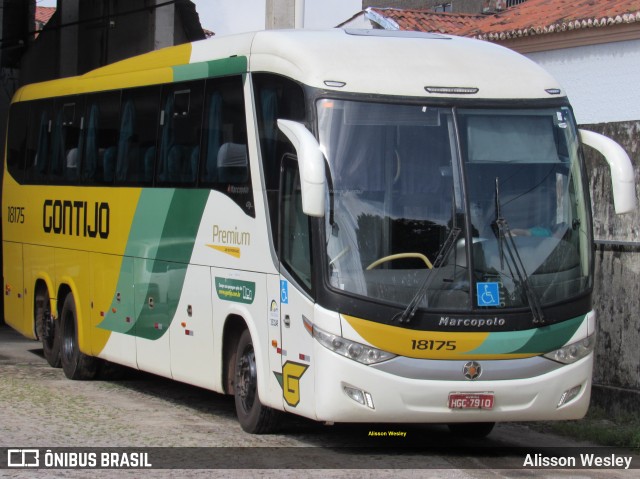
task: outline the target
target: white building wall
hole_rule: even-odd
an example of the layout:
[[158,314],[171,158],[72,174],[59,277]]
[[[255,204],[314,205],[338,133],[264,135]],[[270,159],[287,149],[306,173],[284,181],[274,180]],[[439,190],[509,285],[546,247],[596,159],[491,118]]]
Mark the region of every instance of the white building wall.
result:
[[564,88],[572,104],[579,124],[589,124],[640,120],[640,39],[620,42],[532,53],[526,55],[552,74]]

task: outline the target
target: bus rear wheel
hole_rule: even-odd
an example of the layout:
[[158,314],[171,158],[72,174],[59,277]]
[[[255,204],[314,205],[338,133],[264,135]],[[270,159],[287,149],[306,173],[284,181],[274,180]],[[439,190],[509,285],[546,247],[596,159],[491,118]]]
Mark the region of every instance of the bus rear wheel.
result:
[[66,377],[73,380],[85,380],[92,379],[96,373],[98,363],[97,359],[80,352],[78,341],[76,305],[72,294],[70,293],[65,298],[60,316],[61,335],[61,359],[62,367]]
[[42,343],[44,356],[50,366],[57,368],[61,366],[60,330],[59,322],[54,320],[51,314],[50,299],[48,288],[40,286],[37,290],[35,297],[34,314],[36,325],[36,331]]
[[478,438],[483,438],[489,435],[495,426],[495,422],[482,422],[478,423],[452,423],[447,425],[452,434],[459,437]]
[[266,434],[275,432],[278,412],[261,404],[258,393],[256,356],[249,330],[244,330],[238,342],[235,361],[235,404],[237,416],[243,431],[254,434]]

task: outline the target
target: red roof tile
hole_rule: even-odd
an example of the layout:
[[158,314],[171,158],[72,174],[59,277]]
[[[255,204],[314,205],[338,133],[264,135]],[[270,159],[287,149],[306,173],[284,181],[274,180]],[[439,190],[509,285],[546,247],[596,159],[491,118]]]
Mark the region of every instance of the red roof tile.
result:
[[534,35],[546,34],[586,28],[603,27],[619,24],[640,22],[640,0],[527,0],[526,2],[497,14],[486,17],[478,23],[472,29],[462,34],[490,40],[496,40]]
[[604,27],[619,24],[640,22],[640,0],[529,0],[494,15],[486,15],[439,13],[427,10],[409,10],[370,8],[366,10],[375,16],[379,16],[396,24],[402,30],[446,33],[455,35],[475,37],[488,40],[498,40],[588,28]]
[[36,7],[35,15],[35,19],[36,25],[40,24],[43,25],[47,23],[56,11],[56,7]]
[[410,10],[390,8],[371,8],[366,10],[398,24],[399,30],[447,33],[455,35],[459,35],[463,32],[471,30],[480,20],[486,17],[483,15],[466,14],[462,13],[438,13],[428,10]]

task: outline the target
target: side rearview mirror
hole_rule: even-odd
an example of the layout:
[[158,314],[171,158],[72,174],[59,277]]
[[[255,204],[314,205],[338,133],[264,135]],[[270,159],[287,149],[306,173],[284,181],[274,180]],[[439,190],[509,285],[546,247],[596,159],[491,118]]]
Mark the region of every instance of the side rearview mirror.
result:
[[634,172],[632,164],[626,152],[619,144],[607,137],[597,133],[585,130],[579,130],[582,143],[600,152],[605,158],[610,168],[615,211],[617,215],[634,211],[637,205],[635,186]]
[[303,124],[289,120],[278,119],[277,123],[279,128],[287,137],[296,149],[300,175],[302,195],[302,205],[303,211],[307,216],[323,217],[325,210],[325,188],[326,182],[324,157],[314,136]]

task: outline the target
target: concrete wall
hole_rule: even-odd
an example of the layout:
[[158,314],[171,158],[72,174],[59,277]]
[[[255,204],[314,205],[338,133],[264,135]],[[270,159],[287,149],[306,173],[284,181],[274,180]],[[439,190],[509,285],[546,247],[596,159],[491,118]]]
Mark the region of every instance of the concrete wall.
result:
[[[599,154],[586,150],[594,219],[594,233],[596,240],[594,291],[594,308],[598,316],[598,334],[594,372],[593,402],[612,412],[624,411],[636,412],[640,400],[640,209],[626,215],[614,215],[609,169]],[[640,176],[640,121],[630,121],[588,125],[582,125],[585,129],[596,131],[612,138],[622,145],[629,154],[633,162],[637,183]],[[640,189],[637,184],[637,194]]]
[[592,124],[612,122],[631,121],[640,119],[640,100],[638,96],[638,85],[640,81],[640,40],[620,42],[531,53],[526,55],[548,70],[564,87],[574,107],[578,123],[583,124]]
[[[593,402],[613,412],[617,410],[636,411],[640,399],[640,209],[625,215],[616,215],[613,208],[609,168],[601,155],[585,147],[590,185],[596,244],[594,290],[594,308],[598,315],[598,335],[594,373]],[[637,94],[640,81],[640,40],[634,40],[526,54],[556,77],[565,89],[572,103],[578,122],[582,128],[602,133],[620,143],[631,158],[634,165],[637,195],[640,191],[640,102]]]

